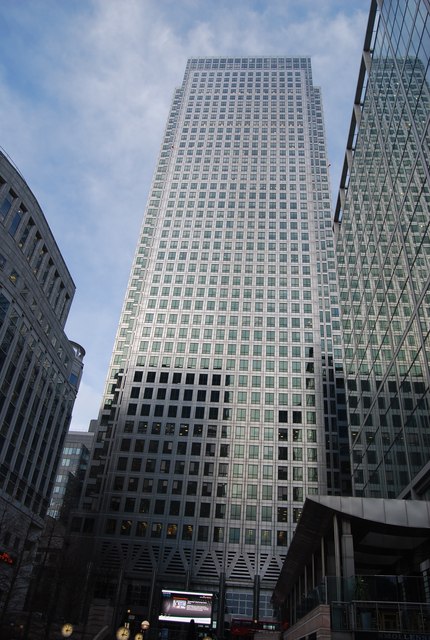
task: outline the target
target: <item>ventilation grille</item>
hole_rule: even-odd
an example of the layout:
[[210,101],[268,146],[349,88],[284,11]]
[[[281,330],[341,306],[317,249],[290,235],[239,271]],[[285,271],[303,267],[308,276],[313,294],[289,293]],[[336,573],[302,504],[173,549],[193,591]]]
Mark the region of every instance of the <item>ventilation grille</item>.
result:
[[240,580],[249,580],[251,576],[250,575],[249,567],[243,556],[239,556],[234,564],[231,568],[229,574],[229,578],[235,580],[233,579]]
[[121,548],[116,545],[111,544],[107,543],[103,543],[101,549],[101,567],[104,569],[111,569],[113,570],[118,569],[122,566],[124,558],[122,557]]
[[263,569],[262,574],[262,578],[264,579],[277,581],[279,577],[282,567],[282,563],[279,558],[273,557],[270,562],[268,566]]
[[165,569],[165,574],[179,574],[183,575],[186,570],[186,568],[180,555],[179,552],[175,552],[170,561],[167,565]]
[[142,548],[139,556],[134,559],[133,564],[133,571],[139,572],[143,572],[147,573],[153,571],[153,565],[150,554],[149,555],[148,549]]
[[218,568],[216,564],[212,555],[206,552],[203,556],[202,560],[197,564],[196,569],[196,576],[200,578],[213,579],[218,579]]

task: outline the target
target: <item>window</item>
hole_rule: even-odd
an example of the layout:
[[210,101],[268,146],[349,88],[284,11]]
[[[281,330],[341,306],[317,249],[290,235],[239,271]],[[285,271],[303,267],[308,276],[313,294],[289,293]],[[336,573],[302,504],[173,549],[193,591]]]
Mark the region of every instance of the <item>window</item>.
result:
[[195,502],[186,502],[185,504],[184,515],[186,516],[190,516],[190,517],[194,516],[195,510]]
[[239,543],[240,541],[240,529],[238,528],[230,528],[229,531],[229,542],[232,543]]
[[214,527],[213,537],[213,541],[216,542],[223,542],[224,540],[224,528],[222,527]]
[[288,544],[287,539],[288,541],[287,532],[282,530],[278,530],[277,533],[277,546],[279,546],[286,547]]
[[206,526],[199,525],[198,530],[198,536],[197,536],[199,541],[207,542],[208,540],[209,532],[209,528],[210,527]]
[[256,537],[256,533],[255,529],[245,529],[245,544],[255,545]]

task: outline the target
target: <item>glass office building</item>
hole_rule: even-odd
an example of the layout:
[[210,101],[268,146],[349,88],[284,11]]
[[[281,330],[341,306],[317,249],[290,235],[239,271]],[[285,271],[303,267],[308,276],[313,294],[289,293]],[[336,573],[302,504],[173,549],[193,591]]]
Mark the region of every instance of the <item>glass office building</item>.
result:
[[92,446],[94,435],[90,432],[73,431],[71,429],[67,434],[64,442],[58,466],[48,511],[48,515],[52,518],[61,519],[65,519],[72,508],[76,507],[78,503],[82,487],[90,456],[90,450]]
[[430,425],[429,421],[430,295],[430,229],[429,132],[430,110],[429,79],[430,29],[429,4],[427,0],[412,0],[407,2],[373,0],[371,8],[336,214],[340,293],[344,332],[348,407],[350,416],[354,490],[357,496],[429,498]]
[[103,579],[96,583],[96,595],[115,601],[118,610],[137,606],[148,618],[157,614],[157,595],[163,587],[217,592],[219,628],[226,615],[250,618],[272,618],[270,598],[306,495],[349,491],[346,415],[328,172],[321,95],[312,82],[310,58],[192,58],[187,64],[183,84],[175,92],[151,189],[120,320],[95,437],[95,444],[80,514],[73,521],[74,533],[95,540]]
[[23,606],[36,544],[42,532],[64,439],[68,428],[83,369],[84,348],[68,339],[64,329],[75,291],[75,286],[43,212],[29,186],[7,155],[0,150],[0,534],[1,556],[0,585],[0,609],[3,622],[7,613],[20,610]]

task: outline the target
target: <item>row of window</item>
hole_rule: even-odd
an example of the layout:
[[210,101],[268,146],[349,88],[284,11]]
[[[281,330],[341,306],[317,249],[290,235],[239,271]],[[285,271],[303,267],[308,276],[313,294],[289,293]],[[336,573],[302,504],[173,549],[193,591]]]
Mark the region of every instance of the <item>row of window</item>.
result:
[[[130,520],[125,520],[119,521],[115,519],[108,519],[106,523],[105,533],[109,535],[121,535],[128,536],[133,534],[137,537],[143,537],[147,536],[158,539],[165,536],[169,540],[174,540],[180,537],[183,540],[194,540],[196,530],[196,539],[200,542],[209,542],[210,529],[209,526],[203,525],[196,526],[192,524],[186,524],[182,525],[180,534],[180,527],[175,523],[166,524],[160,523],[153,523],[149,526],[147,521],[140,521],[134,522]],[[212,531],[212,541],[220,543],[224,542],[228,530],[228,538],[230,543],[240,543],[242,534],[244,544],[256,545],[256,529],[229,528],[227,531],[224,527],[214,527]],[[260,532],[260,541],[262,545],[269,546],[273,545],[272,538],[272,529],[265,529]],[[276,546],[287,547],[287,532],[279,529],[276,533]]]
[[[199,423],[194,424],[169,422],[154,422],[150,425],[147,421],[126,420],[124,424],[124,433],[129,434],[134,433],[141,434],[162,435],[198,438],[211,438],[222,439],[234,437],[235,441],[247,438],[254,439],[263,439],[267,441],[273,441],[276,433],[273,427],[266,426],[263,428],[254,426],[210,424],[206,425]],[[306,442],[313,443],[317,442],[316,429],[308,428],[305,433],[301,427],[288,428],[280,427],[277,431],[278,439],[282,441],[303,442],[306,435]],[[156,447],[151,440],[125,438],[121,439],[121,451],[130,451],[132,443],[135,451],[144,452],[146,442],[150,451]],[[197,447],[198,443],[193,443],[192,447]]]
[[[8,232],[10,236],[16,239],[18,245],[31,265],[33,272],[45,294],[57,316],[61,318],[68,304],[69,296],[65,291],[65,287],[51,257],[39,231],[37,230],[36,225],[27,208],[23,203],[19,201],[18,196],[12,188],[8,188],[6,181],[0,175],[0,221],[8,225]],[[12,281],[16,284],[19,276],[15,271]],[[0,256],[0,261],[5,262],[4,256]]]
[[[291,520],[295,523],[297,519],[299,507],[289,507],[282,506],[275,508],[271,505],[263,505],[259,506],[252,504],[232,503],[228,506],[223,503],[202,502],[199,508],[196,507],[196,501],[186,501],[143,498],[123,497],[116,495],[111,498],[109,507],[112,512],[123,512],[129,514],[145,514],[181,516],[191,517],[197,515],[203,518],[212,517],[211,511],[215,511],[215,517],[222,519],[228,517],[232,520],[256,521],[258,517],[264,522],[272,521],[273,513],[277,514],[277,520],[284,522]],[[278,487],[278,500],[284,502],[288,500],[288,491],[290,491],[293,502],[303,503],[304,490],[302,486],[295,486],[291,488],[285,487]],[[202,483],[202,497],[212,496],[212,483]],[[225,496],[225,491],[216,491],[220,498]],[[270,500],[273,498],[262,498]]]
[[[127,471],[129,466],[131,472],[138,472],[143,470],[147,473],[155,473],[158,467],[159,473],[166,474],[172,473],[183,475],[187,472],[190,476],[194,475],[213,476],[215,470],[214,463],[201,461],[190,461],[187,465],[185,460],[179,459],[174,460],[164,459],[158,461],[154,458],[144,458],[138,457],[129,458],[122,456],[117,459],[116,471]],[[246,457],[250,460],[259,460],[262,447],[256,445],[244,445],[236,444],[230,448],[235,461]],[[284,461],[290,458],[295,462],[304,462],[304,450],[300,447],[278,447],[278,459]],[[317,462],[317,448],[309,448],[305,450],[307,462]],[[204,454],[207,458],[216,456],[216,445],[208,443],[205,447]],[[250,464],[247,468],[247,477],[258,477],[258,465]],[[230,445],[221,445],[219,458],[229,457]],[[293,467],[293,480],[303,476],[303,470],[299,467]],[[312,466],[308,468],[308,480],[314,482],[317,474]],[[268,467],[263,469],[263,476],[271,477],[272,469]],[[178,443],[176,455],[186,455],[181,450],[180,444],[186,445],[186,443]],[[236,472],[242,465],[235,463],[233,471]],[[173,442],[165,442],[166,448],[173,447]],[[164,455],[171,455],[173,451],[167,451]],[[242,485],[233,485],[232,490],[237,487]],[[226,469],[220,468],[223,473]]]
[[[186,483],[181,480],[172,479],[168,480],[160,479],[156,480],[151,477],[125,476],[119,475],[114,477],[112,487],[115,492],[122,491],[126,491],[130,493],[134,493],[138,492],[148,494],[155,492],[159,494],[163,494],[170,493],[176,495],[183,495],[185,490],[185,495],[198,495],[199,482],[190,479]],[[306,476],[308,482],[313,483],[318,483],[318,468],[310,466],[304,469],[301,465],[291,467],[281,467],[278,471],[278,475],[284,475],[288,476],[288,468],[292,474],[292,480],[298,482],[303,482]],[[272,485],[266,485],[262,486],[257,484],[246,484],[246,497],[249,499],[258,499],[259,489],[267,497],[264,499],[272,499]],[[178,475],[185,475],[185,461],[176,461],[174,473]],[[203,483],[200,491],[204,491],[207,483]],[[225,473],[227,478],[228,464],[225,464]],[[273,458],[273,450],[270,455],[264,459],[269,459]],[[222,485],[224,491],[227,492],[227,484]],[[165,463],[170,461],[159,461]],[[154,459],[153,464],[157,462]],[[198,472],[193,475],[199,475]],[[263,449],[271,449],[267,447]],[[284,451],[288,451],[286,447]],[[203,493],[200,495],[208,495]]]
[[[180,395],[180,389],[170,389],[169,393],[167,388],[157,388],[147,387],[143,390],[142,399],[157,399],[182,400],[185,402],[193,402],[193,400],[200,402],[220,403],[218,402],[242,404],[272,404],[287,405],[291,402],[292,406],[302,406],[303,402],[308,406],[315,406],[315,396],[312,394],[307,394],[304,401],[302,394],[289,394],[282,392],[278,394],[271,392],[262,392],[232,391],[224,391],[223,393],[217,390],[210,391],[210,394],[204,390],[197,390],[195,396],[193,390],[184,389]],[[129,398],[138,399],[140,395],[140,387],[132,387]],[[315,378],[306,378],[306,389],[315,389]],[[301,388],[302,383],[297,382],[293,377],[292,382],[292,388]],[[292,365],[297,364],[292,361]]]
[[[276,422],[283,423],[302,424],[305,419],[308,424],[316,424],[316,414],[312,411],[305,412],[297,410],[292,411],[289,419],[287,410],[282,410],[276,411],[272,409],[235,408],[233,409],[227,408],[196,406],[198,407],[157,404],[147,404],[143,403],[140,407],[140,412],[138,405],[134,403],[128,403],[127,416],[136,416],[134,415],[161,417],[165,415],[170,418],[180,417],[184,419],[188,419],[192,417],[196,419],[204,419],[205,415],[210,420],[215,420],[219,419],[226,420],[235,420],[239,422],[257,422],[274,423],[276,415]],[[310,401],[306,400],[306,406],[315,406],[315,398],[310,395]],[[296,399],[296,402],[302,402],[301,397]]]
[[[232,343],[214,342],[176,342],[152,340],[154,341],[141,341],[138,347],[139,353],[144,353],[148,352],[155,353],[163,353],[212,354],[221,354],[246,356],[251,355],[255,357],[261,356],[274,357],[278,356],[282,358],[290,355],[291,347],[286,345],[272,344],[259,344],[243,342],[238,344],[236,342]],[[301,342],[302,333],[292,331],[284,341]],[[280,361],[279,366],[279,371],[289,371],[288,361]],[[300,362],[291,363],[293,372],[300,372],[302,367]],[[292,386],[301,387],[301,383],[296,382],[296,384],[292,383]],[[305,338],[307,342],[312,342],[309,338]],[[416,350],[410,352],[415,355]],[[121,346],[119,342],[118,349]]]
[[[274,316],[250,316],[246,315],[242,316],[230,315],[231,316],[220,315],[216,317],[217,325],[223,326],[227,324],[234,327],[242,325],[243,327],[254,326],[259,327],[263,326],[264,321],[268,327],[275,327],[277,323],[281,329],[288,326],[289,310],[292,314],[299,313],[301,308],[306,309],[308,314],[309,307],[301,306],[299,302],[292,302],[286,305],[285,311],[288,315],[277,318]],[[145,324],[153,325],[153,323],[162,324],[166,323],[174,325],[181,324],[190,325],[190,314],[182,314],[180,317],[177,313],[170,314],[149,312],[144,315],[143,320]],[[201,325],[203,319],[201,315],[192,315],[191,320],[193,325]],[[209,325],[214,325],[214,315],[206,315],[204,324]],[[291,291],[291,296],[293,300],[298,300],[299,296],[299,292]],[[333,308],[332,313],[335,316],[339,315],[339,311]],[[220,300],[219,303],[220,308],[223,307],[224,301]]]

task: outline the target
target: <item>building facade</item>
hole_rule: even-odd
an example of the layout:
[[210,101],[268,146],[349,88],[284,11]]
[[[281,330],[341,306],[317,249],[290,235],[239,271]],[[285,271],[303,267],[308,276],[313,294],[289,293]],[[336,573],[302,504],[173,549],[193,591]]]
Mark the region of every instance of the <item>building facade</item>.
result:
[[51,518],[59,518],[66,514],[70,509],[77,506],[89,460],[94,434],[90,432],[74,431],[68,431],[64,443],[56,475],[49,507],[48,514]]
[[39,204],[22,176],[5,155],[0,153],[0,479],[0,533],[1,557],[5,564],[1,573],[0,594],[1,620],[8,609],[19,607],[25,596],[25,576],[30,569],[32,553],[43,526],[55,477],[56,469],[69,423],[82,372],[84,349],[67,338],[64,329],[75,287]]
[[371,8],[336,214],[338,268],[345,350],[345,372],[348,388],[347,397],[350,420],[354,491],[357,496],[380,497],[408,497],[428,499],[430,484],[429,364],[430,316],[430,229],[429,131],[430,113],[429,75],[430,31],[429,1],[418,0],[405,3],[392,0],[373,0]]
[[156,616],[159,588],[203,590],[217,593],[219,633],[226,617],[272,619],[270,598],[306,495],[348,492],[348,454],[339,316],[323,114],[319,88],[313,87],[310,58],[192,58],[187,65],[183,84],[175,92],[151,189],[119,325],[96,431],[95,443],[80,514],[72,522],[74,532],[96,542],[102,576],[96,595],[114,600],[118,609],[137,607],[149,618]]

